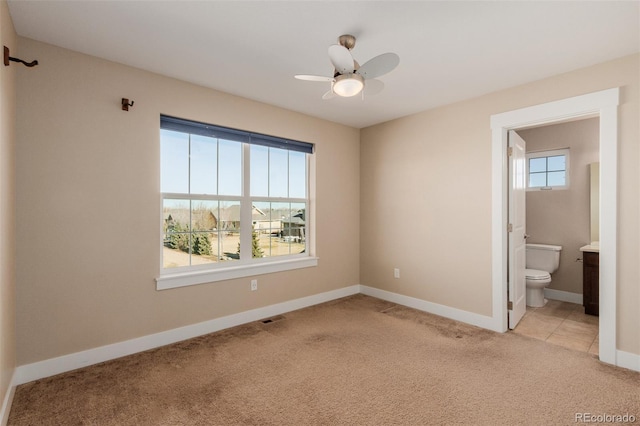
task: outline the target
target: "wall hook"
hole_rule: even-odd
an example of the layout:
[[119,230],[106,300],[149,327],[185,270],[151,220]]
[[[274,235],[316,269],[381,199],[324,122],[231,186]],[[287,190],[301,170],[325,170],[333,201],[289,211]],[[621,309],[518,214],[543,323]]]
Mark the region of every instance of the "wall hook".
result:
[[23,60],[16,58],[10,56],[10,51],[8,47],[4,46],[4,65],[9,67],[10,61],[18,62],[23,64],[28,67],[33,67],[37,65],[39,61],[35,60],[29,63]]
[[122,110],[125,111],[129,111],[129,107],[131,107],[134,105],[134,101],[131,101],[129,104],[129,99],[123,97],[121,102],[122,104]]

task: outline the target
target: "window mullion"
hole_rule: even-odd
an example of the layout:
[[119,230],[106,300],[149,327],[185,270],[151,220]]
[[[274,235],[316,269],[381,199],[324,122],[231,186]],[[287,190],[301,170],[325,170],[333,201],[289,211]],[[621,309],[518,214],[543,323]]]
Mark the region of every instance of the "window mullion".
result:
[[298,198],[276,197],[252,197],[251,201],[254,202],[280,202],[289,203],[287,202],[296,203],[305,203],[309,200],[305,198]]
[[191,199],[189,202],[189,217],[188,232],[189,240],[188,244],[189,250],[189,265],[193,267],[193,255],[192,251],[193,245],[193,231],[192,226],[193,220],[192,216],[193,212],[193,202]]
[[[191,200],[189,200],[189,214],[188,232],[189,262],[189,266],[193,266],[192,251],[192,243],[193,233],[192,224],[193,220],[192,215],[193,206]],[[190,133],[189,136],[188,163],[188,193],[191,194],[191,178],[192,150],[192,136]]]
[[549,156],[545,157],[545,186],[548,187],[549,185]]
[[252,234],[253,230],[252,217],[252,203],[250,189],[250,144],[243,144],[242,157],[242,169],[243,173],[242,188],[242,197],[240,211],[240,262],[247,262],[251,260],[252,256]]
[[219,139],[216,139],[216,195],[220,195],[219,185],[220,187],[220,146]]
[[310,218],[313,220],[314,216],[311,212],[311,200],[310,173],[311,161],[310,156],[306,154],[305,159],[305,200],[304,198],[305,206],[305,252],[310,253],[310,239],[313,238],[310,231],[312,227],[310,225]]

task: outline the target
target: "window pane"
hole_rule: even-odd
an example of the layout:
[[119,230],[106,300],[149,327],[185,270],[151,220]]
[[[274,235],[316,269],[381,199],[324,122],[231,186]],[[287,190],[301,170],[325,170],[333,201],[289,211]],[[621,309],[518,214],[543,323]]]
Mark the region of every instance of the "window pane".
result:
[[251,173],[250,190],[252,196],[268,196],[269,172],[269,148],[264,146],[255,145],[251,145],[250,152]]
[[219,232],[209,232],[211,243],[211,257],[217,261],[221,261],[226,259],[224,255],[220,249],[220,243]]
[[168,199],[163,199],[163,210],[164,226],[165,232],[190,232],[190,200]]
[[558,156],[548,157],[548,171],[562,171],[566,170],[566,159],[564,155],[562,155]]
[[189,135],[187,134],[165,130],[161,130],[161,191],[167,193],[189,193]]
[[[175,249],[171,249],[170,246],[175,242],[179,235],[173,234],[163,234],[163,268],[174,268],[178,267],[189,266],[190,262],[190,256],[188,253]],[[189,239],[189,234],[183,237]]]
[[190,209],[188,200],[183,200],[165,199],[163,202],[163,229],[164,233],[163,248],[163,268],[170,268],[190,265],[190,248],[191,244],[190,229]]
[[220,255],[223,260],[239,260],[240,236],[241,225],[240,212],[240,203],[236,201],[220,201],[220,217],[218,238],[218,242],[220,249]]
[[237,232],[240,230],[241,214],[241,209],[239,201],[220,201],[220,220],[219,229],[228,232]]
[[190,193],[195,194],[217,194],[217,139],[196,135],[191,135],[191,152],[190,157],[191,161],[190,170],[191,174],[190,189]]
[[291,254],[303,253],[305,251],[306,231],[306,207],[305,203],[292,203],[291,208],[289,232],[290,240],[290,248]]
[[529,176],[529,187],[543,187],[547,186],[546,181],[546,173],[531,173]]
[[218,140],[219,149],[218,174],[218,183],[219,181],[218,192],[221,195],[229,195],[240,196],[242,185],[242,143],[224,140]]
[[566,174],[563,170],[559,172],[549,172],[548,175],[548,186],[562,186],[566,185]]
[[272,231],[270,241],[270,247],[271,251],[270,256],[290,255],[290,240],[289,236],[290,222],[290,203],[271,203],[271,219],[274,225]]
[[289,197],[294,198],[306,198],[306,154],[301,152],[289,151]]
[[532,173],[538,172],[542,172],[546,171],[547,164],[546,161],[546,157],[541,157],[543,158],[530,158],[529,161],[529,172]]
[[269,151],[270,155],[269,172],[269,197],[287,197],[288,193],[288,152],[289,151],[275,148],[270,148]]
[[252,222],[254,230],[262,231],[263,230],[269,231],[271,229],[270,212],[270,203],[266,202],[254,202],[252,206]]
[[252,208],[252,221],[253,229],[252,242],[253,240],[252,255],[253,258],[258,258],[270,256],[270,241],[272,232],[279,232],[279,222],[277,223],[271,221],[270,209],[270,203],[266,202],[254,202]]
[[191,265],[201,265],[215,262],[218,260],[212,248],[212,233],[206,232],[194,232],[191,237],[192,239],[192,248]]
[[210,231],[217,230],[218,224],[218,201],[202,200],[193,200],[191,204],[192,208],[191,215],[191,221],[192,231]]

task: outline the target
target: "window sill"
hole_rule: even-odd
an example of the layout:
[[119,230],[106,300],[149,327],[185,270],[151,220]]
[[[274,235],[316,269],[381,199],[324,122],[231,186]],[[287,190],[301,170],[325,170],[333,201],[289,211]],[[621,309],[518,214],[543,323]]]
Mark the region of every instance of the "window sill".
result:
[[259,275],[317,266],[318,261],[318,257],[305,257],[303,258],[290,259],[247,265],[228,267],[223,269],[166,274],[156,278],[156,290],[163,290],[181,287],[213,282]]
[[526,190],[528,192],[549,191],[569,190],[568,189],[570,188],[567,186],[551,186],[547,187],[527,187]]

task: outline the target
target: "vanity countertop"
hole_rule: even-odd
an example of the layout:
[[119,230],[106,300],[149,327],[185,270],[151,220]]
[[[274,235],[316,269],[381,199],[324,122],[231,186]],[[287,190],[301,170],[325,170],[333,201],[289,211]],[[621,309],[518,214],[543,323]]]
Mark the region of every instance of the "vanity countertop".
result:
[[591,242],[593,243],[584,246],[580,248],[580,251],[583,252],[594,252],[599,253],[600,249],[600,247],[599,242]]

